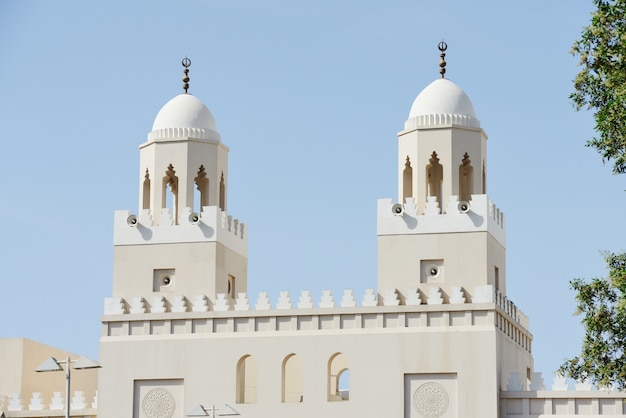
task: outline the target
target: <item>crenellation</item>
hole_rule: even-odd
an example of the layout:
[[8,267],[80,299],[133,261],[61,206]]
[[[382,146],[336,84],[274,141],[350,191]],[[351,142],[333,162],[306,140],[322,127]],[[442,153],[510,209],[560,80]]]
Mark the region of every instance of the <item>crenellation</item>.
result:
[[53,392],[53,395],[50,402],[49,409],[52,410],[63,410],[64,408],[64,401],[61,392],[56,391],[58,392]]
[[131,302],[130,307],[129,313],[132,314],[139,314],[146,313],[146,303],[144,298],[142,297],[134,297]]
[[444,301],[441,288],[437,287],[432,287],[428,295],[427,300],[427,304],[430,305],[440,305],[444,303]]
[[385,292],[382,297],[383,301],[383,306],[397,306],[401,303],[398,297],[397,290],[394,288],[388,288]]
[[279,293],[279,297],[276,305],[276,309],[281,310],[288,310],[292,309],[292,304],[290,296],[288,291],[280,291]]
[[366,307],[371,307],[379,305],[378,304],[376,291],[372,288],[367,288],[363,297],[361,304],[361,306]]
[[421,293],[419,289],[415,288],[410,288],[406,296],[405,303],[407,306],[421,305],[422,303]]
[[546,390],[543,378],[541,372],[532,372],[529,390],[533,391]]
[[562,375],[556,374],[554,374],[553,379],[553,383],[551,387],[552,391],[567,391],[569,390],[569,386],[566,377]]
[[104,315],[114,315],[125,314],[126,312],[124,299],[119,297],[106,297],[104,303]]
[[268,294],[268,292],[260,292],[255,307],[256,310],[269,310],[271,309],[271,305],[270,300]]
[[218,293],[217,296],[216,300],[213,307],[216,312],[222,312],[229,311],[230,309],[230,302],[225,293]]
[[303,290],[300,294],[299,300],[297,305],[299,309],[310,309],[314,308],[313,300],[311,294],[311,292],[307,290]]
[[441,212],[439,205],[439,203],[436,196],[428,196],[427,199],[425,206],[424,215],[428,216],[439,215]]
[[509,380],[507,386],[507,390],[510,391],[520,391],[525,390],[525,386],[522,382],[519,372],[512,372],[509,378]]
[[10,411],[21,411],[22,409],[22,401],[21,396],[19,393],[15,393],[10,396],[8,405],[7,406],[7,410]]
[[74,394],[71,400],[71,409],[74,410],[85,409],[86,407],[86,400],[83,391],[74,391]]
[[355,307],[357,306],[357,302],[352,289],[344,289],[343,295],[340,304],[340,306],[346,308],[351,307]]
[[160,209],[160,216],[158,222],[154,222],[151,211],[146,209],[141,211],[139,216],[134,217],[129,210],[116,211],[114,223],[114,245],[134,245],[147,244],[207,242],[220,241],[239,254],[247,257],[247,235],[244,223],[223,211],[218,206],[204,206],[199,214],[195,214],[190,207],[181,208],[179,225],[176,222],[169,208]]
[[[62,392],[56,390],[50,398],[50,402],[46,405],[41,392],[24,393],[14,393],[8,399],[8,403],[6,406],[6,412],[14,412],[18,414],[14,416],[39,416],[43,417],[56,416],[62,416],[66,406]],[[90,417],[96,415],[97,403],[97,392],[96,390],[92,402],[87,403],[87,398],[84,391],[75,390],[70,401],[70,405],[72,416]],[[24,406],[22,402],[23,396],[30,400],[28,405]],[[4,409],[3,403],[0,403],[0,416],[4,416],[2,413]],[[35,414],[22,415],[27,411],[39,411]],[[9,417],[14,415],[10,413]]]
[[171,306],[170,308],[171,312],[179,313],[188,311],[188,302],[186,297],[181,295],[174,295],[172,299]]
[[575,390],[578,391],[589,391],[593,389],[591,382],[587,380],[580,380],[575,383]]
[[246,292],[239,292],[236,300],[234,308],[237,311],[246,311],[250,310],[250,307],[249,300]]
[[33,392],[31,398],[28,408],[28,409],[32,411],[34,410],[39,411],[44,409],[44,406],[43,401],[41,397],[41,393],[39,392]]
[[407,197],[403,206],[404,211],[409,215],[414,216],[414,217],[418,215],[418,212],[417,199],[413,197]]
[[192,312],[207,312],[209,309],[209,301],[207,296],[203,294],[199,294],[194,297],[194,298],[192,302]]
[[320,308],[333,308],[335,307],[335,303],[333,295],[331,290],[323,290],[321,299],[319,305]]
[[452,304],[462,304],[466,302],[465,293],[463,287],[459,286],[454,286],[452,289],[452,293],[449,299],[449,303]]
[[435,196],[428,196],[423,215],[418,213],[415,198],[406,198],[401,213],[395,213],[392,209],[395,203],[390,199],[379,199],[377,207],[377,236],[394,235],[403,235],[474,232],[481,231],[489,231],[494,238],[504,246],[505,240],[504,215],[485,194],[472,195],[467,210],[462,210],[459,206],[458,196],[452,195],[443,214]]
[[[504,314],[507,320],[520,324],[527,329],[527,316],[511,301],[499,291],[495,291],[492,285],[476,286],[472,295],[464,287],[452,285],[449,296],[441,286],[428,286],[423,290],[419,288],[410,288],[402,298],[401,293],[397,288],[389,288],[380,294],[380,301],[373,287],[365,289],[359,307],[396,306],[445,305],[468,304],[495,304]],[[239,292],[236,299],[231,299],[227,294],[219,293],[214,301],[203,294],[194,295],[190,299],[183,295],[153,295],[150,304],[144,297],[136,296],[127,301],[123,298],[105,298],[104,316],[155,314],[182,313],[190,312],[197,313],[216,311],[220,312],[231,311],[246,311],[251,309],[248,294],[244,292]],[[338,304],[331,290],[327,289],[322,292],[316,309],[310,290],[302,290],[297,303],[293,302],[288,291],[279,292],[276,305],[272,307],[269,292],[259,292],[254,309],[259,310],[326,309],[337,308],[355,308],[359,306],[353,289],[345,289]]]
[[158,295],[153,297],[152,302],[152,306],[151,304],[150,311],[153,313],[163,313],[167,312],[167,302],[165,297],[160,295]]

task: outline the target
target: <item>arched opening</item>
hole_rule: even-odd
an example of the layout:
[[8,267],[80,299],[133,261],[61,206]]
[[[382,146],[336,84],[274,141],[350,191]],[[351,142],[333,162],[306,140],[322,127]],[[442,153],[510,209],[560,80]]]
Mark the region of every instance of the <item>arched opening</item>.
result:
[[482,175],[482,194],[487,194],[486,177],[486,170],[485,163],[483,160]]
[[222,211],[226,211],[225,198],[225,187],[224,174],[222,170],[221,177],[219,187],[219,206]]
[[[178,224],[178,177],[175,175],[176,173],[171,163],[166,170],[164,178],[163,176],[162,201],[162,208],[167,208],[169,207],[175,224]],[[168,194],[168,186],[170,192]]]
[[292,353],[285,358],[282,365],[282,387],[281,402],[285,403],[298,402],[303,402],[303,366],[301,358],[295,354]]
[[205,169],[203,165],[201,165],[198,171],[197,175],[194,179],[195,185],[198,192],[198,199],[194,201],[197,202],[198,206],[197,212],[202,212],[202,208],[205,206],[209,206],[209,180]]
[[412,182],[413,176],[412,169],[409,156],[407,155],[405,163],[405,167],[403,171],[403,198],[401,203],[404,203],[408,197],[412,197],[412,189],[413,191]]
[[236,395],[236,403],[257,403],[258,387],[257,363],[255,359],[249,355],[245,355],[237,362]]
[[329,359],[328,366],[328,392],[327,397],[328,401],[333,402],[345,401],[349,400],[349,371],[347,359],[345,355],[341,353],[336,353]]
[[149,175],[149,171],[146,167],[146,170],[143,183],[142,194],[142,209],[150,209],[150,190],[151,184]]
[[473,193],[473,168],[471,164],[468,153],[466,152],[459,168],[459,201],[470,201]]
[[236,299],[236,281],[235,276],[229,274],[228,277],[228,287],[227,291],[229,298],[234,299]]
[[440,161],[435,151],[433,151],[429,163],[426,167],[427,187],[427,196],[432,196],[436,197],[438,203],[440,208],[443,208],[442,194],[443,176],[443,168],[439,161]]

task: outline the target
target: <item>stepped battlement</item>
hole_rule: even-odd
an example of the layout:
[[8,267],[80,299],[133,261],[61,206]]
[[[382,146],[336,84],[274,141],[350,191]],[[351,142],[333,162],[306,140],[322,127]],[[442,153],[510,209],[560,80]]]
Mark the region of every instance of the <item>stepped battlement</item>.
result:
[[168,208],[161,209],[159,221],[156,225],[150,210],[143,210],[137,215],[133,215],[127,210],[116,211],[114,221],[114,245],[128,245],[218,241],[224,243],[242,255],[247,256],[247,232],[244,224],[221,210],[216,206],[205,206],[200,213],[195,213],[189,208],[184,208],[180,217],[181,221],[179,225],[174,224],[172,214]]
[[105,299],[103,337],[138,335],[196,334],[236,332],[339,330],[377,328],[450,327],[493,325],[530,353],[532,337],[529,331],[528,317],[524,314],[509,300],[490,286],[480,286],[474,293],[473,300],[468,302],[463,298],[450,298],[444,301],[440,293],[433,291],[425,300],[415,291],[415,297],[408,297],[402,305],[394,288],[378,297],[374,289],[367,289],[360,300],[360,307],[352,289],[346,289],[337,301],[330,290],[323,291],[316,308],[310,291],[301,291],[298,300],[293,300],[287,291],[280,292],[276,302],[272,303],[268,292],[260,292],[257,298],[251,301],[246,293],[239,293],[235,300],[228,299],[225,294],[218,294],[216,300],[211,300],[205,295],[196,295],[190,298],[181,295],[173,296],[155,296],[150,299],[136,297],[130,300],[118,297]]
[[435,196],[429,196],[423,213],[418,213],[416,198],[406,198],[405,203],[398,206],[394,205],[392,199],[378,199],[377,229],[378,235],[455,233],[464,232],[489,231],[502,245],[505,245],[505,233],[504,214],[487,196],[488,195],[472,195],[471,202],[460,202],[457,196],[451,196],[449,203],[445,210],[441,210]]

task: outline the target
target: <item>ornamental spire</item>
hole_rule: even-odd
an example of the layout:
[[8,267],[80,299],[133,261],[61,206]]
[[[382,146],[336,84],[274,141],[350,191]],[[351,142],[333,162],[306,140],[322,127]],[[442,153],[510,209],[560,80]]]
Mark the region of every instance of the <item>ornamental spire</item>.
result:
[[191,64],[191,60],[186,56],[181,62],[182,66],[185,68],[184,71],[184,77],[182,78],[183,84],[183,88],[186,94],[188,92],[190,79],[188,75],[189,71],[189,68]]
[[440,52],[439,73],[441,74],[441,78],[445,78],[444,77],[446,70],[445,52],[447,49],[447,42],[446,44],[443,40],[438,44],[438,48],[441,53]]

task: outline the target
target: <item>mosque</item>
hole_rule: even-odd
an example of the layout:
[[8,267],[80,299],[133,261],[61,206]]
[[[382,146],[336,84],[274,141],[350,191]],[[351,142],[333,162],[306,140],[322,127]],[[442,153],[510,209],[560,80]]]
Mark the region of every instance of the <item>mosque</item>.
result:
[[[590,383],[578,382],[572,390],[565,379],[556,377],[550,391],[533,368],[532,343],[528,317],[506,296],[506,231],[504,214],[487,196],[487,138],[468,95],[445,76],[445,43],[440,43],[440,77],[423,89],[414,102],[398,138],[397,172],[399,201],[380,199],[377,204],[378,268],[377,289],[346,290],[339,296],[325,290],[317,301],[310,292],[249,295],[247,271],[248,249],[247,225],[228,213],[228,146],[223,142],[213,116],[202,101],[188,93],[190,60],[184,59],[184,91],[160,108],[146,141],[139,145],[138,210],[116,211],[114,221],[113,295],[105,300],[99,358],[101,368],[73,387],[71,417],[183,418],[189,416],[296,417],[501,418],[626,416],[626,394],[608,390],[592,390]],[[15,366],[0,355],[1,370],[11,370],[11,380],[0,384],[0,417],[63,417],[66,392],[33,372],[43,350],[21,351],[30,360]],[[37,346],[33,341],[0,341],[0,354],[9,347]]]

